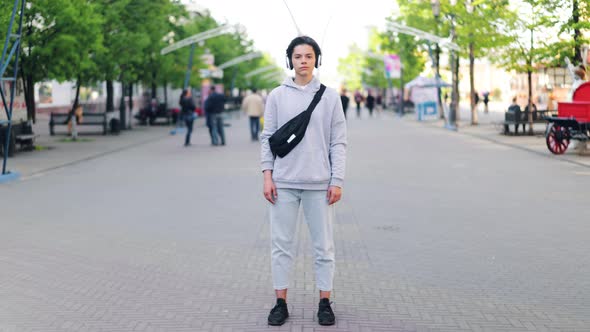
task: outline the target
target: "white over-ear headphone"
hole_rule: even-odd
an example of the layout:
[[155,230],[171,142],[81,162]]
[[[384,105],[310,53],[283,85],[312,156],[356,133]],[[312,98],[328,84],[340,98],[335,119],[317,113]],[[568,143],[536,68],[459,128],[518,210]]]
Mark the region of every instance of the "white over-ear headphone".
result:
[[[314,64],[315,68],[319,68],[322,64],[322,56],[323,55],[319,54],[317,60],[316,58],[316,63]],[[287,69],[288,69],[292,70],[293,68],[292,64],[287,54],[285,58],[286,60],[286,65]]]

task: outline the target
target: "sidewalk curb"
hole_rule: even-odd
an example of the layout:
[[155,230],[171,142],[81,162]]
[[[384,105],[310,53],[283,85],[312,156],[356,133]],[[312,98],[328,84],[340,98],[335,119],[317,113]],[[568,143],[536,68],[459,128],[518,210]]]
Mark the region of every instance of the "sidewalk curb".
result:
[[89,156],[79,159],[71,161],[58,165],[39,170],[25,176],[21,176],[20,180],[24,181],[43,176],[51,172],[65,168],[71,166],[100,158],[108,155],[127,150],[170,137],[170,135],[166,134],[140,142],[134,143],[127,145],[114,149],[105,151]]
[[404,120],[419,125],[421,125],[435,129],[441,129],[447,132],[454,133],[475,138],[493,143],[499,145],[533,153],[537,155],[542,156],[554,161],[570,163],[581,167],[590,168],[590,165],[585,163],[574,160],[566,156],[562,156],[559,158],[555,158],[554,154],[548,153],[543,153],[539,151],[525,146],[512,143],[504,142],[493,137],[489,137],[482,134],[472,133],[461,131],[462,126],[458,126],[458,130],[449,130],[448,128],[441,124],[440,120],[436,120],[436,122],[422,122],[412,121],[410,119]]

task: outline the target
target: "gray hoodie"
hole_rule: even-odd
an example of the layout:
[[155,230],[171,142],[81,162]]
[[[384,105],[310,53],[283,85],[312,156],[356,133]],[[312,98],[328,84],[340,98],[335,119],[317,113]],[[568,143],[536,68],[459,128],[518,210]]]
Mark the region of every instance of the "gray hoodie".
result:
[[264,129],[261,136],[261,162],[262,170],[273,170],[273,180],[277,188],[285,188],[311,190],[327,190],[329,186],[335,186],[342,187],[344,178],[347,140],[346,135],[346,122],[339,94],[333,89],[327,88],[312,114],[311,119],[303,139],[290,153],[283,158],[273,156],[267,139],[279,128],[308,107],[321,84],[315,77],[303,90],[294,83],[293,78],[289,77],[269,94],[267,98],[264,116]]

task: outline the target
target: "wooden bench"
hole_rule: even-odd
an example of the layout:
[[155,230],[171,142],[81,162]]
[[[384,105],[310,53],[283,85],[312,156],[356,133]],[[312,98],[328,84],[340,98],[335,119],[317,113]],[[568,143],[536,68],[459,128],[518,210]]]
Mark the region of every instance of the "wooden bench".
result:
[[[90,113],[84,112],[82,116],[82,122],[76,122],[76,126],[91,126],[89,125],[98,126],[102,126],[102,135],[107,135],[107,117],[105,113]],[[68,117],[68,113],[53,113],[53,111],[50,115],[49,127],[51,136],[55,135],[54,127],[60,125],[67,126]]]
[[[12,157],[16,151],[21,150],[28,151],[32,151],[34,148],[34,140],[40,135],[33,134],[31,127],[19,128],[15,128],[13,127],[11,131],[10,138],[8,144],[8,156]],[[6,141],[7,128],[5,126],[4,128],[0,127],[0,154],[4,154],[4,148]],[[20,149],[16,148],[20,145]]]
[[[503,133],[509,136],[510,132],[510,126],[513,125],[514,127],[514,134],[518,136],[518,129],[521,124],[523,128],[522,134],[526,133],[526,125],[531,125],[531,122],[529,122],[529,111],[523,111],[517,110],[515,111],[507,111],[505,114],[505,119],[502,124],[504,129]],[[546,122],[545,118],[552,115],[552,112],[545,110],[536,110],[532,112],[532,124],[545,124]]]
[[16,144],[19,144],[21,150],[30,151],[34,150],[34,140],[40,135],[32,134],[23,134],[15,136],[15,140]]

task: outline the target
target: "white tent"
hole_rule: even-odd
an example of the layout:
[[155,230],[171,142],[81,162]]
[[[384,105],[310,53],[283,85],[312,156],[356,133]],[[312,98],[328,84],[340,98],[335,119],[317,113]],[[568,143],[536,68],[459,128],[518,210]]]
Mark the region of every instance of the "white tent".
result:
[[418,76],[413,80],[405,84],[404,88],[406,94],[406,98],[417,104],[425,102],[433,101],[437,101],[437,87],[450,87],[451,85],[445,82],[440,79],[432,78],[422,76]]

